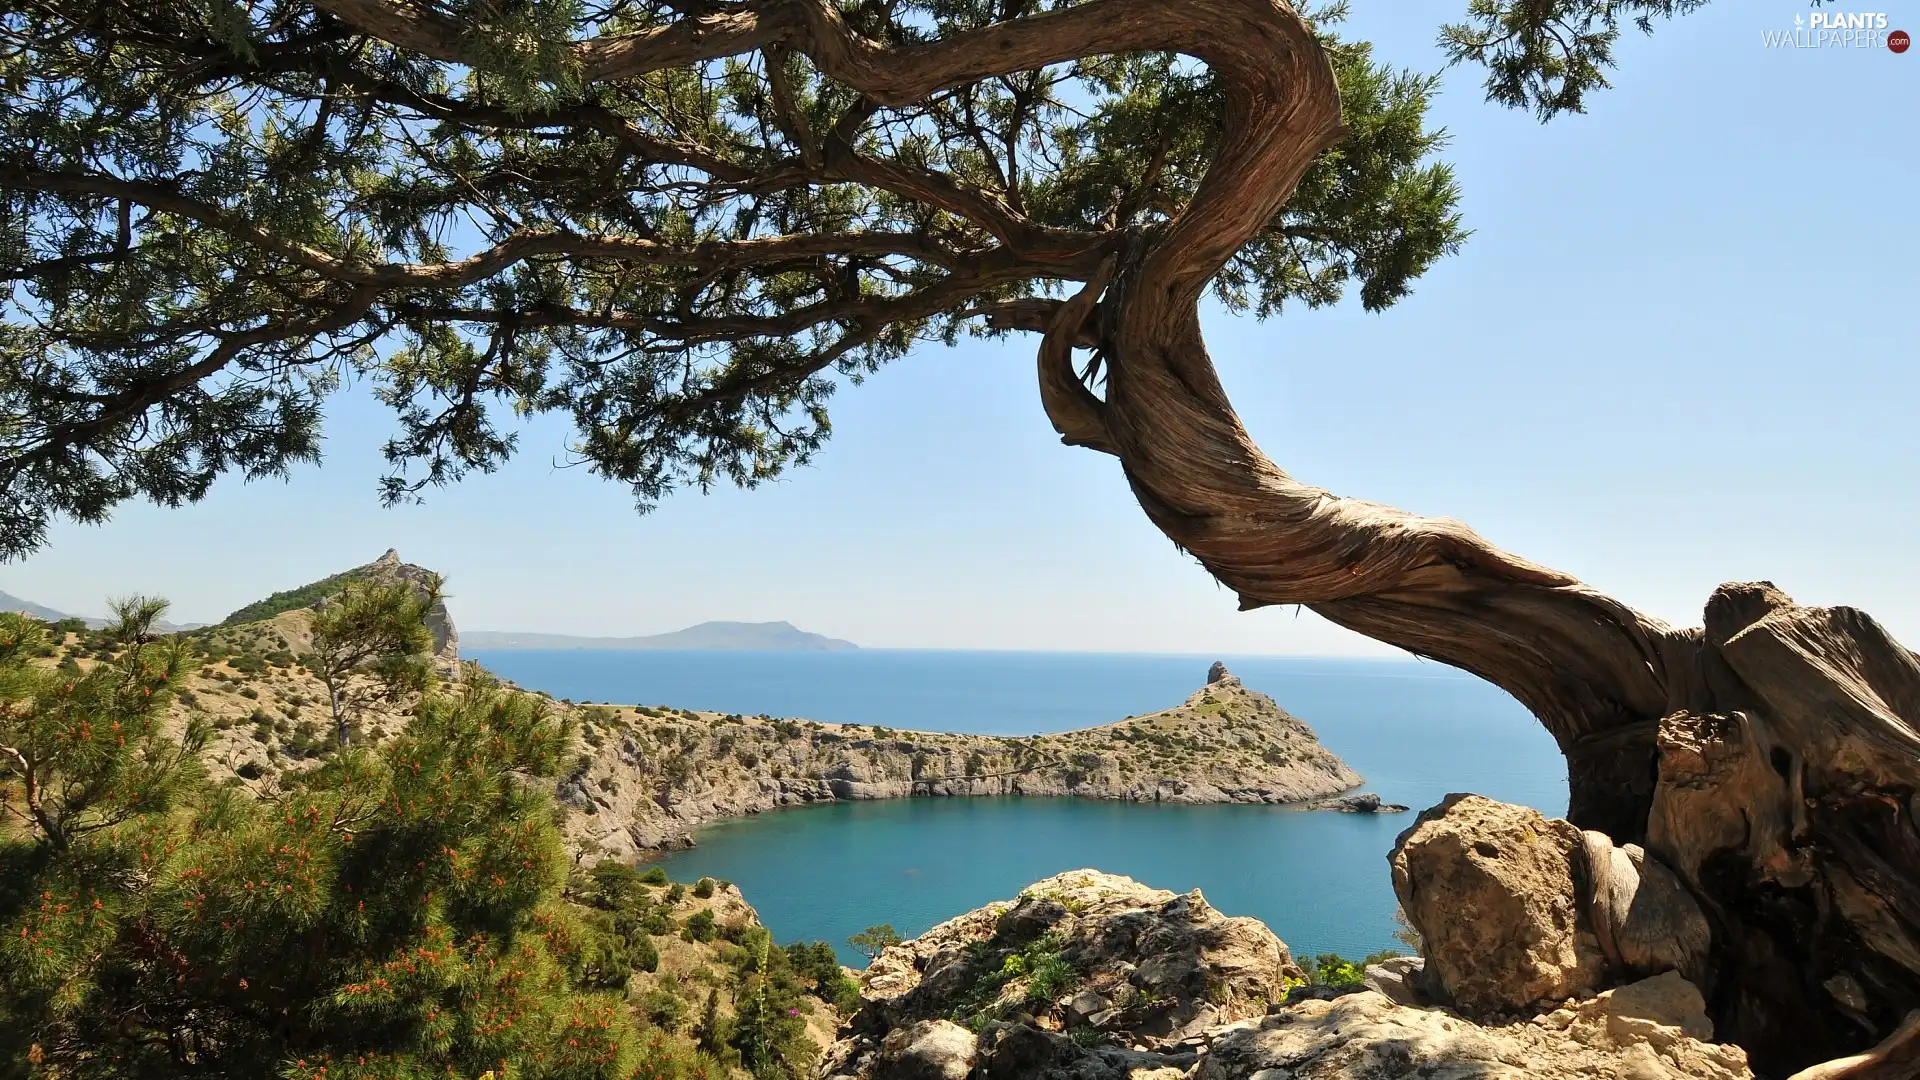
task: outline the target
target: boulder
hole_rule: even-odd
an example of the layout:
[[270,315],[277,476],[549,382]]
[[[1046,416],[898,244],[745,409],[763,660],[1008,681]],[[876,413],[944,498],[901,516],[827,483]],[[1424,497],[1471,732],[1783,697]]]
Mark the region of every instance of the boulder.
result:
[[1590,996],[1604,985],[1607,961],[1596,938],[1582,920],[1573,875],[1585,838],[1568,822],[1547,819],[1536,811],[1458,793],[1425,812],[1398,839],[1390,857],[1394,889],[1410,922],[1420,932],[1429,984],[1469,1016],[1528,1011],[1570,998]]
[[1394,957],[1364,968],[1365,987],[1381,994],[1397,1004],[1411,1006],[1428,1004],[1419,986],[1425,962],[1419,957]]
[[977,1037],[965,1028],[946,1020],[923,1021],[889,1032],[883,1040],[871,1074],[874,1080],[964,1080],[972,1069],[977,1049]]
[[1415,1080],[1438,1077],[1467,1080],[1752,1080],[1743,1051],[1699,1041],[1677,1026],[1645,1021],[1618,1023],[1623,1007],[1607,996],[1524,1023],[1483,1028],[1446,1011],[1400,1007],[1376,992],[1362,992],[1327,1001],[1309,1001],[1285,1008],[1256,1025],[1226,1032],[1212,1041],[1192,1080]]

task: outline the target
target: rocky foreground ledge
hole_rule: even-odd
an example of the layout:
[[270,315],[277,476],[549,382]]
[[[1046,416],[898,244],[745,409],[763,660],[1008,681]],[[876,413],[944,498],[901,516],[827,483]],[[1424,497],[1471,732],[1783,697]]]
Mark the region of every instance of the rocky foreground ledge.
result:
[[[1308,985],[1287,947],[1262,923],[1217,913],[1197,890],[1181,896],[1093,870],[1072,871],[1031,885],[1016,897],[963,915],[882,953],[861,978],[861,1004],[822,1059],[818,1080],[1721,1080],[1755,1080],[1745,1047],[1714,1042],[1716,1030],[1696,981],[1707,944],[1707,925],[1691,896],[1654,856],[1531,810],[1457,794],[1425,812],[1401,835],[1390,858],[1395,891],[1420,938],[1421,955],[1376,963],[1359,985]],[[1777,1080],[1909,1080],[1920,1075],[1919,1011],[1883,1042],[1854,1056],[1768,1073]]]
[[1084,869],[1037,882],[1016,897],[960,916],[880,955],[862,978],[863,1005],[826,1056],[818,1076],[832,1080],[1391,1080],[1399,1078],[1580,1078],[1741,1080],[1752,1076],[1741,1049],[1713,1044],[1699,992],[1674,972],[1560,1005],[1540,1015],[1478,1025],[1452,1009],[1401,1003],[1372,988],[1325,999],[1301,995],[1304,973],[1283,943],[1260,921],[1222,916],[1197,891],[1180,895]]
[[[650,708],[575,705],[589,751],[557,786],[560,800],[575,810],[566,827],[574,842],[617,857],[684,845],[697,825],[784,807],[845,800],[1006,795],[1053,796],[1180,804],[1247,803],[1308,805],[1359,786],[1362,777],[1320,743],[1309,727],[1217,665],[1207,684],[1175,708],[1074,732],[1028,737],[966,735]],[[1371,796],[1328,803],[1324,808],[1371,813],[1397,809]]]

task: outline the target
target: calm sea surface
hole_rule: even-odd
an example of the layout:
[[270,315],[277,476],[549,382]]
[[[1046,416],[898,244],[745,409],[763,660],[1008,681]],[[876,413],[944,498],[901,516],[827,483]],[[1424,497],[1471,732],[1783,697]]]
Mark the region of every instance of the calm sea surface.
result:
[[[1217,909],[1262,919],[1299,954],[1336,951],[1353,956],[1392,946],[1394,901],[1384,857],[1412,814],[1367,816],[1245,806],[1173,807],[1048,798],[900,800],[791,809],[706,827],[697,833],[698,847],[663,860],[676,881],[709,875],[738,883],[780,941],[825,939],[841,947],[848,934],[887,921],[907,937],[1054,873],[1090,866],[1178,892],[1199,887]],[[520,685],[579,701],[650,704],[965,733],[1032,734],[1104,723],[1178,704],[1202,684],[1211,657],[873,650],[827,653],[540,650],[473,650],[473,657]],[[1444,666],[1416,662],[1225,657],[1232,672],[1307,723],[1386,800],[1424,809],[1452,791],[1471,791],[1561,815],[1566,805],[1565,765],[1549,737],[1515,701],[1495,687]]]

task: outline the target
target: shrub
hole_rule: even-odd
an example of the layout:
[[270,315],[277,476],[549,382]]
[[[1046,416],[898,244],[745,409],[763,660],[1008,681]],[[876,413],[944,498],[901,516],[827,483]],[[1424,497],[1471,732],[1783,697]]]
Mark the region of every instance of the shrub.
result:
[[640,880],[646,884],[656,886],[668,885],[668,876],[663,867],[656,865],[650,867],[640,874]]
[[688,918],[683,933],[684,940],[699,942],[711,942],[716,935],[716,927],[714,917],[710,909],[703,908]]
[[1077,980],[1078,976],[1073,966],[1056,952],[1044,952],[1029,957],[1028,975],[1029,981],[1025,997],[1027,1004],[1038,1006],[1049,1004],[1065,993]]
[[705,899],[709,898],[715,893],[715,882],[713,878],[704,876],[696,882],[691,894],[696,898]]
[[646,992],[636,1004],[642,1017],[651,1025],[666,1031],[676,1033],[684,1030],[690,1017],[690,1010],[687,1002],[669,990],[662,988],[656,988]]
[[1322,985],[1338,989],[1355,987],[1364,985],[1364,963],[1358,965],[1335,953],[1317,954],[1306,966],[1310,983],[1317,985]]
[[631,951],[633,967],[637,970],[650,973],[657,971],[659,963],[659,952],[649,936],[641,935],[632,940]]

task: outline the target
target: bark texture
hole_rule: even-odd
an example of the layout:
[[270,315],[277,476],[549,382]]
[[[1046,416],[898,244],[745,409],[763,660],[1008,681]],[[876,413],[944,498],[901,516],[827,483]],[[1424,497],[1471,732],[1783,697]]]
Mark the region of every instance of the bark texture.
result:
[[[1572,822],[1619,845],[1639,844],[1696,897],[1712,932],[1700,975],[1720,1036],[1744,1045],[1762,1071],[1785,1073],[1886,1039],[1920,1003],[1920,662],[1867,615],[1849,608],[1802,608],[1768,583],[1723,585],[1707,603],[1704,629],[1674,629],[1555,571],[1496,549],[1464,525],[1335,495],[1292,478],[1257,449],[1225,394],[1202,341],[1197,302],[1202,284],[1284,199],[1312,155],[1337,134],[1338,105],[1324,62],[1275,7],[1272,32],[1196,49],[1230,83],[1221,151],[1199,197],[1172,231],[1122,258],[1110,284],[1102,274],[1060,309],[1039,353],[1042,400],[1063,440],[1117,456],[1144,511],[1163,532],[1239,595],[1242,609],[1302,603],[1339,625],[1487,678],[1532,709],[1568,758]],[[1662,875],[1608,854],[1597,905],[1617,905]],[[1104,355],[1109,380],[1101,397],[1073,373],[1071,346],[1090,332]]]

